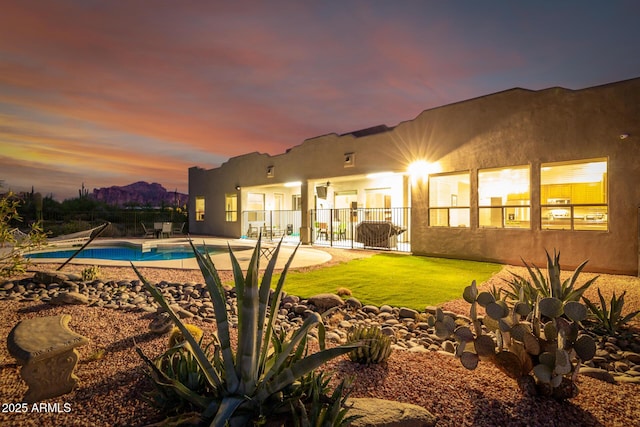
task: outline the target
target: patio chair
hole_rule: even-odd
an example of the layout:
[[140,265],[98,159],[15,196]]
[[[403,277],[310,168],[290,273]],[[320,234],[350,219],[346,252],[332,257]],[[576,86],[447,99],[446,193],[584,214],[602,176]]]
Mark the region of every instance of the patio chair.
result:
[[328,227],[327,223],[318,222],[317,224],[316,222],[317,234],[317,238],[319,241],[323,235],[325,240],[328,240]]
[[170,222],[163,222],[162,225],[160,233],[160,238],[164,238],[166,236],[167,238],[172,236],[172,223]]
[[141,224],[144,234],[143,233],[143,238],[152,237],[153,239],[156,235],[156,233],[154,229],[148,229],[145,225],[145,224],[141,222]]
[[253,224],[249,224],[249,225],[246,236],[248,237],[246,238],[258,238],[259,232],[258,228],[257,227],[252,225]]
[[184,221],[180,223],[172,223],[172,228],[171,233],[172,235],[177,234],[183,234],[183,230],[185,225]]

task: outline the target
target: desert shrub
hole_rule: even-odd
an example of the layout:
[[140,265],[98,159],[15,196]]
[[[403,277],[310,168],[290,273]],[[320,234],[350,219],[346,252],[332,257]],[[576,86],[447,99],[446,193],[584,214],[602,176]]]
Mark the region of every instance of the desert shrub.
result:
[[[145,287],[172,319],[189,345],[180,344],[168,350],[180,360],[163,364],[149,360],[137,346],[137,351],[149,367],[149,374],[156,388],[156,401],[174,398],[185,410],[192,408],[204,422],[213,426],[249,426],[269,420],[280,420],[305,419],[299,411],[306,410],[309,397],[303,386],[305,378],[328,360],[353,350],[358,344],[326,348],[324,340],[324,327],[320,315],[314,313],[307,317],[299,329],[288,335],[283,332],[276,334],[274,328],[286,275],[296,251],[291,256],[286,264],[275,289],[271,295],[271,280],[281,243],[276,248],[259,282],[260,238],[254,251],[245,276],[233,252],[229,249],[238,304],[237,345],[234,352],[231,346],[229,321],[226,306],[226,293],[216,269],[209,255],[201,253],[191,244],[213,303],[217,328],[217,343],[205,351],[186,326],[177,316],[157,288],[149,283],[137,269],[133,267]],[[318,328],[320,351],[309,356],[307,344],[308,333],[314,326]],[[334,396],[332,408],[345,409],[341,396]],[[192,414],[181,411],[177,416],[181,423],[185,417],[192,418]],[[175,364],[185,367],[183,374],[176,375],[179,368],[168,370]],[[336,418],[337,425],[348,422],[348,417]],[[325,405],[324,396],[317,399],[316,405]],[[343,385],[337,389],[342,395]]]

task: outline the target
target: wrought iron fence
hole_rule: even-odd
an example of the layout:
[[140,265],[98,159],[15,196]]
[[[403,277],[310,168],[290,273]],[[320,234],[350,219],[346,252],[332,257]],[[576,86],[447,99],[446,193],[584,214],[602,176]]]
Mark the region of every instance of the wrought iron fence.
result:
[[279,239],[283,237],[287,240],[298,241],[301,224],[301,211],[283,210],[260,210],[256,211],[242,211],[242,238],[256,239],[261,233],[264,240],[270,240]]
[[[157,222],[163,222],[184,223],[183,233],[188,234],[188,217],[186,213],[172,210],[150,209],[117,209],[105,211],[48,212],[42,212],[42,222],[44,231],[49,233],[50,237],[67,234],[89,229],[110,221],[110,226],[100,235],[103,237],[143,237],[144,231],[141,224],[151,227]],[[24,218],[29,222],[29,218]]]
[[373,248],[394,250],[406,252],[410,252],[410,208],[404,207],[400,208],[391,208],[323,209],[311,211],[312,239],[314,245],[326,245],[334,247],[357,248]]

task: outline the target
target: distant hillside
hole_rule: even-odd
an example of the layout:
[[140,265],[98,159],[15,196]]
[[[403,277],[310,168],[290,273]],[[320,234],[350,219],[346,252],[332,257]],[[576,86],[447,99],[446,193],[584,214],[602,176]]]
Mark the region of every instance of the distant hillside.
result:
[[188,195],[171,191],[170,193],[161,185],[157,183],[149,183],[142,181],[124,186],[116,186],[94,189],[92,195],[96,200],[105,202],[107,204],[120,206],[131,205],[150,206],[154,207],[165,206],[182,206],[188,203]]

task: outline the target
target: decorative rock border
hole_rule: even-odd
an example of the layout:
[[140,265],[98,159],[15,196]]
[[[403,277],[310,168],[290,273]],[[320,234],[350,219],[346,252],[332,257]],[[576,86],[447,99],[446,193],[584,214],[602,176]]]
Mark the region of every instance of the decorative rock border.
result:
[[[424,312],[402,307],[363,305],[355,297],[345,300],[333,294],[321,294],[305,300],[293,295],[284,295],[277,316],[277,327],[286,330],[297,329],[310,312],[335,307],[326,322],[326,339],[338,343],[346,342],[348,329],[358,326],[378,326],[394,340],[393,349],[415,352],[437,351],[453,355],[456,344],[453,340],[439,338],[427,321],[428,314],[435,314],[435,307],[426,307]],[[33,278],[0,283],[0,300],[31,301],[64,304],[72,303],[116,309],[137,310],[153,313],[158,312],[158,306],[139,281],[100,281],[84,282],[76,275],[67,275],[57,272],[48,274],[40,272]],[[636,333],[620,337],[596,337],[598,351],[595,357],[582,368],[581,373],[604,380],[640,384],[640,335]],[[183,318],[197,318],[211,323],[215,322],[214,309],[205,285],[198,283],[173,283],[162,281],[156,284],[177,314]],[[228,287],[227,292],[230,324],[237,324],[237,303],[234,290]],[[167,319],[159,317],[149,328],[161,334],[167,329]],[[457,324],[470,324],[467,316],[445,311]]]

